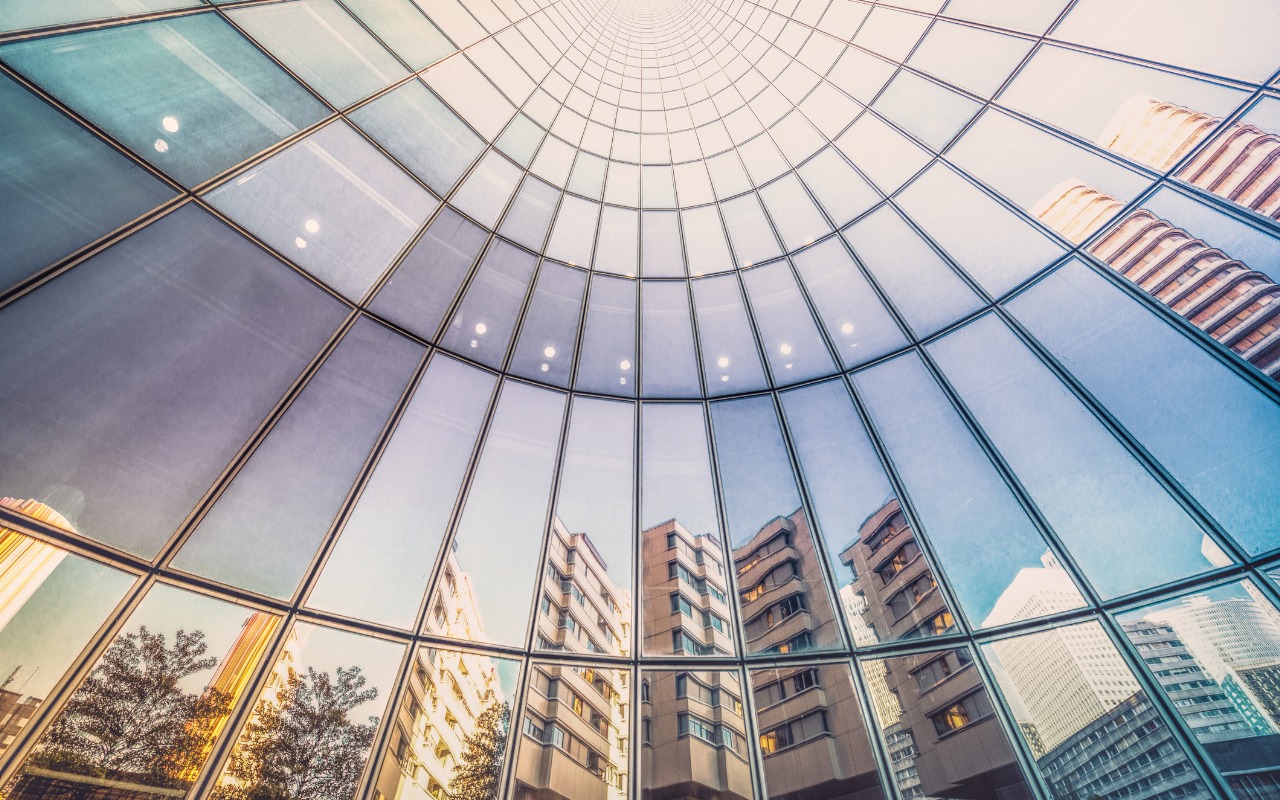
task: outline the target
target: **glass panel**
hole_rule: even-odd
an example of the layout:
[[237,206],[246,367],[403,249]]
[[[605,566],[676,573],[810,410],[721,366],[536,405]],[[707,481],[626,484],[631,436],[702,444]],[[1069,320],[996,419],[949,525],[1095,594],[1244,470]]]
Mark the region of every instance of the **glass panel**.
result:
[[7,793],[26,798],[91,797],[106,780],[127,787],[139,797],[180,795],[192,785],[250,680],[281,619],[274,615],[250,610],[160,584],[148,593],[43,735]]
[[600,239],[598,251],[594,264],[595,269],[634,278],[637,272],[637,261],[639,254],[639,212],[632,210],[605,206],[601,214],[599,235]]
[[[983,97],[989,97],[996,91],[1030,49],[1031,45],[1025,40],[973,27],[940,21],[932,26],[909,60],[910,64]],[[948,14],[957,3],[953,1],[948,8]]]
[[634,396],[636,389],[636,315],[637,285],[635,281],[597,276],[592,279],[589,289],[589,302],[580,351],[576,388],[580,391],[590,391]]
[[508,380],[503,389],[451,548],[445,551],[443,570],[428,610],[426,632],[471,640],[523,646],[527,633],[537,565],[547,521],[547,513],[565,403],[563,395]]
[[641,764],[641,791],[644,798],[667,797],[690,783],[704,787],[724,797],[754,797],[748,754],[749,743],[743,716],[741,675],[735,671],[683,671],[645,670],[641,672],[642,687],[641,722],[642,738],[647,748]]
[[591,800],[604,796],[625,796],[629,788],[630,758],[627,746],[630,741],[630,670],[623,668],[582,664],[574,666],[537,662],[531,665],[515,765],[516,792],[522,797],[551,793],[566,800]]
[[[506,749],[520,666],[519,660],[432,646],[421,646],[412,659],[405,688],[381,767],[374,778],[374,789],[384,797],[432,797],[460,793],[465,779],[455,782],[455,768],[469,764],[482,766],[502,759]],[[466,744],[474,739],[484,743],[473,751]],[[464,761],[467,753],[472,753],[470,761]]]
[[983,302],[954,272],[946,262],[918,235],[912,230],[901,216],[890,208],[881,208],[848,229],[845,237],[876,280],[919,336],[926,336],[980,307]]
[[503,365],[519,314],[537,263],[536,257],[498,239],[487,251],[440,340],[441,345],[467,357],[496,368]]
[[[305,82],[336,107],[343,108],[408,74],[404,67],[355,20],[332,0],[295,0],[295,2],[228,10],[229,16]],[[394,27],[399,28],[405,23],[397,22]]]
[[[400,644],[300,622],[288,634],[247,725],[243,729],[212,797],[222,800],[239,800],[244,797],[289,795],[296,787],[323,786],[324,796],[336,800],[352,800],[389,698],[394,694],[394,677],[405,650]],[[327,758],[317,759],[316,753],[325,753]]]
[[420,69],[456,50],[438,28],[407,0],[350,0],[344,4],[413,69]]
[[955,649],[865,661],[861,664],[866,686],[878,716],[881,739],[889,755],[898,789],[904,797],[949,798],[975,793],[980,797],[1007,800],[1030,800],[1034,796],[1020,770],[1009,741],[995,715],[992,701],[967,649]]
[[748,267],[754,264],[780,255],[782,251],[775,238],[759,201],[754,194],[748,194],[722,204],[721,208],[724,215],[725,224],[733,245],[738,265]]
[[453,196],[450,201],[456,208],[486,227],[493,228],[496,224],[512,195],[522,171],[495,151],[491,150],[484,155]]
[[771,654],[830,648],[841,644],[835,617],[828,598],[821,562],[797,488],[771,398],[758,397],[711,404],[711,414],[731,547],[748,653]]
[[[133,581],[131,575],[96,564],[51,544],[0,525],[0,674],[5,676],[0,685],[0,757],[17,741],[62,677]],[[63,529],[73,530],[69,522],[50,506],[35,500],[21,500],[0,497],[0,505]]]
[[1280,456],[1280,413],[1275,402],[1247,384],[1166,323],[1142,309],[1079,262],[1071,262],[1007,305],[1016,316],[1220,523],[1252,554],[1280,547],[1274,521],[1280,510],[1280,488],[1271,478],[1272,466]]
[[232,28],[212,13],[195,15],[19,42],[0,48],[0,57],[144,158],[188,186],[195,185],[309,125],[326,114],[322,105]]
[[16,2],[7,4],[0,9],[0,30],[7,31],[49,26],[57,24],[123,16],[127,14],[194,6],[199,5],[198,0],[132,0],[124,4],[118,0],[43,0],[37,3]]
[[[289,598],[320,545],[351,486],[423,354],[422,347],[363,317],[349,332],[238,473],[174,559],[175,567],[276,597]],[[271,559],[245,559],[244,554],[263,541],[273,543]]]
[[349,117],[397,159],[438,193],[445,194],[481,152],[484,143],[419,81],[411,81],[353,112]]
[[687,255],[689,275],[693,277],[724,271],[733,267],[725,233],[721,223],[720,216],[715,206],[708,206],[700,208],[684,210],[680,212]]
[[[1109,598],[1205,571],[1227,560],[1219,548],[1022,343],[994,316],[989,314],[928,346],[961,398],[1008,463],[1098,592]],[[1161,553],[1153,563],[1150,553]]]
[[884,798],[868,733],[860,708],[851,672],[847,664],[751,670],[749,674],[768,798],[803,796],[808,792],[820,792],[819,796],[840,797],[855,796],[873,800]]
[[0,289],[6,288],[50,263],[172,197],[175,193],[120,154],[6,77],[0,76],[0,104],[7,112],[0,119],[0,203],[7,211],[0,218],[0,239],[6,243],[6,256],[0,264]]
[[816,239],[831,231],[830,227],[821,215],[795,175],[789,174],[760,190],[760,195],[788,251],[810,244]]
[[1079,797],[1083,791],[1104,795],[1142,785],[1150,794],[1169,792],[1188,797],[1208,798],[1213,796],[1199,779],[1188,755],[1160,715],[1103,628],[1095,620],[982,645],[1001,690],[1008,698],[1016,722],[1056,800]]
[[675,212],[647,211],[642,213],[641,274],[646,277],[684,277],[686,273],[684,266],[684,256],[681,246],[680,230],[678,217]]
[[840,155],[834,147],[828,147],[798,169],[798,173],[837,227],[844,225],[876,204],[880,198],[876,192]]
[[892,193],[929,162],[930,156],[927,152],[874,116],[866,112],[846,132],[835,141],[835,146],[882,191],[887,194]]
[[906,339],[838,238],[833,237],[792,257],[793,261],[821,317],[829,337],[838,349],[845,368],[867,361],[906,345]]
[[626,655],[630,654],[634,473],[635,408],[633,404],[578,397],[573,402],[556,515],[543,567],[534,648]]
[[601,209],[600,204],[569,196],[565,196],[560,206],[555,225],[545,251],[546,255],[573,265],[588,266],[591,262],[597,222]]
[[370,304],[369,309],[424,339],[433,338],[487,238],[485,231],[446,207],[440,213],[405,257]]
[[921,553],[921,546],[905,516],[842,382],[830,382],[781,394],[782,403],[835,577],[838,600],[856,648],[902,638],[916,638],[944,632],[954,624],[952,612],[936,584],[933,569]]
[[917,75],[907,72],[899,72],[872,106],[887,118],[936,151],[941,151],[981,107],[976,102]]
[[1227,781],[1235,797],[1245,800],[1275,780],[1277,767],[1276,746],[1280,741],[1280,704],[1276,703],[1280,674],[1280,614],[1253,583],[1247,581],[1217,587],[1145,607],[1119,616],[1121,627],[1142,658],[1142,662]]
[[540,269],[532,298],[523,321],[520,338],[510,367],[513,373],[564,387],[568,386],[576,344],[587,275],[585,271],[567,267],[551,261],[544,261]]
[[532,176],[526,176],[509,209],[499,231],[503,235],[535,251],[540,251],[559,201],[561,192],[554,187]]
[[84,535],[148,558],[154,555],[339,324],[345,311],[336,301],[194,206],[185,206],[0,311],[0,374],[25,376],[0,385],[5,423],[0,429],[0,495],[49,503]]
[[646,357],[643,366],[643,392],[646,396],[661,397],[695,397],[701,395],[690,314],[690,300],[685,282],[647,282],[642,283],[641,299],[643,316],[642,323],[642,351]]
[[649,404],[642,406],[642,506],[641,563],[643,652],[647,655],[679,653],[694,655],[731,654],[734,650],[726,562],[718,525],[702,405],[696,404]]
[[943,164],[939,163],[931,167],[904,190],[897,198],[899,206],[972,277],[992,296],[1002,295],[1062,254],[1063,249],[1023,220]]
[[763,387],[767,385],[750,323],[743,304],[741,290],[734,275],[695,281],[691,283],[704,369],[709,395],[734,393]]
[[772,264],[744,271],[742,277],[776,384],[785,384],[832,373],[834,368],[829,352],[805,303],[788,264],[783,260]]
[[[494,385],[494,376],[439,355],[431,362],[343,528],[319,578],[307,601],[309,606],[404,628],[412,628],[456,501]],[[364,591],[375,584],[377,592]]]
[[1082,606],[1084,601],[1034,526],[917,356],[909,353],[855,375],[855,383],[869,410],[874,424],[901,477],[927,538],[970,620],[982,627],[1009,621],[1001,600],[1014,594],[1028,578],[1054,582],[1053,603],[1026,609],[1033,617]]
[[281,252],[353,300],[363,296],[436,207],[436,199],[344,123],[334,123],[305,138],[208,194],[209,202]]

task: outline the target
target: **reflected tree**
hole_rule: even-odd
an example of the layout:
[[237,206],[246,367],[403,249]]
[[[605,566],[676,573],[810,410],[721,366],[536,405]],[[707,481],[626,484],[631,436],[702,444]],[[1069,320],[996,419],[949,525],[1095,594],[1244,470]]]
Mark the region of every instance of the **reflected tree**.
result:
[[509,703],[492,703],[477,717],[475,731],[466,737],[463,751],[454,771],[448,790],[449,800],[493,800],[498,797],[511,712]]
[[198,770],[206,750],[208,734],[217,720],[228,712],[232,698],[224,692],[210,689],[199,695],[185,691],[179,683],[189,675],[215,667],[217,658],[204,656],[207,649],[203,631],[177,631],[172,648],[167,646],[164,634],[150,632],[144,625],[138,632],[117,637],[85,682],[73,695],[30,759],[27,766],[54,772],[133,781],[154,786],[181,788],[189,784],[187,777]]
[[359,667],[337,668],[336,679],[328,673],[309,669],[305,677],[290,669],[288,680],[274,702],[262,700],[233,754],[225,774],[230,780],[217,788],[212,795],[213,800],[343,800],[354,796],[379,718],[370,716],[366,725],[351,721],[347,712],[378,697],[378,688],[364,688],[366,681]]

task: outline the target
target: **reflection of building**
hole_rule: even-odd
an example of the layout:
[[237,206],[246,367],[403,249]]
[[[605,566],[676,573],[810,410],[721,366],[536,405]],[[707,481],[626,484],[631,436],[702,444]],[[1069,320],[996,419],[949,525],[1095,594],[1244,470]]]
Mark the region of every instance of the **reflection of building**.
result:
[[641,691],[642,711],[642,744],[646,749],[643,761],[642,800],[744,800],[753,796],[739,678],[735,671],[651,671],[643,672]]
[[846,666],[805,666],[778,670],[759,670],[752,673],[753,692],[768,796],[777,800],[878,800],[883,797],[869,742]]
[[645,600],[643,604],[643,652],[650,655],[675,653],[692,655],[731,654],[734,650],[723,548],[714,534],[692,535],[674,519],[642,532],[642,571]]
[[[506,702],[493,660],[488,655],[420,646],[416,652],[391,733],[387,753],[375,778],[373,800],[447,800],[449,783],[468,736],[475,732],[477,718],[490,706]],[[450,551],[430,607],[425,628],[430,633],[458,638],[483,639],[483,622],[476,604],[469,576],[460,570],[455,554]]]
[[[1267,216],[1280,219],[1280,138],[1247,123],[1236,122],[1231,124],[1178,174],[1182,179]],[[1099,145],[1163,172],[1168,170],[1213,132],[1222,119],[1147,96],[1135,96],[1121,106],[1097,140]]]
[[[1089,250],[1169,307],[1273,377],[1280,375],[1280,285],[1145,209],[1132,212]],[[1179,174],[1185,180],[1268,216],[1280,216],[1280,138],[1247,124],[1234,123]],[[1211,133],[1221,119],[1140,95],[1123,104],[1099,138],[1099,145],[1161,171],[1166,171]],[[1070,179],[1055,187],[1033,207],[1032,213],[1077,244],[1108,224],[1125,204],[1080,180]]]
[[[1039,633],[1000,640],[991,645],[1010,677],[1025,707],[1028,722],[1034,726],[1042,753],[1050,750],[1138,690],[1138,684],[1104,630],[1098,625],[1070,625]],[[1071,579],[1048,552],[1042,557],[1043,567],[1021,569],[996,602],[983,627],[1004,624],[1078,607],[1081,599]]]
[[[531,668],[516,768],[516,798],[523,800],[607,800],[623,797],[627,793],[630,694],[628,670],[582,665],[560,665],[537,661]],[[599,653],[615,656],[628,656],[631,607],[629,593],[609,580],[606,563],[585,533],[570,533],[557,517],[553,524],[542,575],[539,607],[535,622],[536,648],[579,653]]]
[[803,509],[798,509],[789,516],[775,518],[733,552],[735,572],[741,598],[740,608],[745,634],[744,649],[750,653],[787,653],[831,645],[839,641],[834,614],[824,588],[825,582],[816,548]]

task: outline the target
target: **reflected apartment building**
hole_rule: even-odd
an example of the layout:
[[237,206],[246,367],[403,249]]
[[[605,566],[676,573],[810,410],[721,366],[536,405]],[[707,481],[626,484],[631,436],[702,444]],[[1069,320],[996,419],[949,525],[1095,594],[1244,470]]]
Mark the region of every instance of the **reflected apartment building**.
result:
[[[629,756],[631,692],[628,669],[596,665],[541,662],[532,662],[515,765],[515,799],[520,800],[615,800],[626,796],[630,772]],[[535,650],[628,657],[630,651],[631,604],[628,590],[615,586],[608,574],[608,565],[586,533],[572,533],[557,516],[554,520],[541,573],[539,607],[535,617]]]
[[[1274,379],[1280,379],[1280,286],[1262,273],[1144,208],[1132,210],[1089,248],[1091,253]],[[1246,123],[1233,123],[1178,173],[1189,182],[1273,219],[1280,214],[1280,138]],[[1204,140],[1221,120],[1178,105],[1139,95],[1120,108],[1097,141],[1099,145],[1160,171],[1169,170]],[[1073,177],[1052,188],[1032,209],[1032,213],[1072,242],[1080,243],[1112,222],[1126,203]]]
[[[448,800],[450,783],[468,737],[475,732],[478,717],[487,709],[506,702],[493,660],[489,655],[421,646],[414,655],[402,701],[395,714],[387,753],[376,777],[372,797],[376,800]],[[469,576],[459,568],[455,553],[450,550],[438,585],[428,609],[426,629],[433,634],[483,641],[484,627]]]

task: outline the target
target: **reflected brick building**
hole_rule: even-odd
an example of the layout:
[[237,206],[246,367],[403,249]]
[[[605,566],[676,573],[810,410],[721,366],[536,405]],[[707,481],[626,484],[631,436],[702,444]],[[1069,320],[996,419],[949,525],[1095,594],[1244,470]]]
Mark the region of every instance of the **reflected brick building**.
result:
[[643,654],[729,655],[735,652],[724,550],[714,534],[693,535],[676,520],[669,520],[642,532],[641,551],[644,600],[642,612]]

